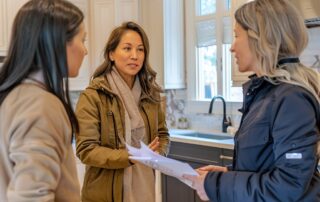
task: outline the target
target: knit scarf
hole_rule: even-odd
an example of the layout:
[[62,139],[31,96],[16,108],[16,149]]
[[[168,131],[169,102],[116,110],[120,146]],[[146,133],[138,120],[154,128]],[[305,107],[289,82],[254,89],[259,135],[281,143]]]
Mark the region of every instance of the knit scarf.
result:
[[[125,137],[126,143],[132,146],[136,147],[140,147],[140,143],[141,139],[145,144],[148,144],[149,140],[145,133],[145,125],[141,115],[138,107],[142,91],[138,77],[136,77],[134,84],[132,89],[127,85],[118,72],[114,66],[112,71],[107,74],[107,79],[113,92],[118,95],[124,107],[125,115]],[[152,169],[141,164],[138,163],[134,165],[124,169],[123,194],[123,202],[151,202],[155,201],[155,189],[154,191],[155,183],[154,174]]]

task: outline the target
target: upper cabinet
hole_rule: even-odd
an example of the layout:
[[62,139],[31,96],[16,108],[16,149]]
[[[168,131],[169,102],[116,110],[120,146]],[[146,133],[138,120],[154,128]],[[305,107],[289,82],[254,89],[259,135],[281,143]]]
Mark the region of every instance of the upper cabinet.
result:
[[93,73],[98,66],[103,62],[104,58],[103,53],[105,45],[112,30],[123,22],[130,20],[138,22],[138,0],[72,0],[84,13],[86,17],[85,19],[87,26],[88,34],[88,42],[87,47],[88,51],[88,55],[84,61],[78,77],[70,80],[70,90],[83,90],[89,83],[90,78]]
[[149,61],[150,65],[157,73],[156,81],[159,85],[164,86],[164,47],[163,40],[164,36],[163,31],[164,27],[163,26],[163,0],[140,0],[140,21],[141,25],[144,29],[148,37],[150,46]]
[[103,62],[104,58],[103,53],[105,45],[112,30],[123,22],[131,20],[132,21],[139,22],[138,16],[139,4],[137,0],[90,0],[90,28],[89,26],[90,41],[91,45],[89,50],[91,57],[91,73]]
[[[90,70],[90,59],[91,55],[89,51],[90,43],[90,39],[85,42],[89,53],[88,54],[84,59],[81,66],[78,76],[75,78],[69,78],[69,89],[72,90],[81,90],[85,89],[88,85],[89,84]],[[70,0],[70,2],[71,2],[80,8],[84,15],[84,22],[87,32],[87,39],[91,38],[90,37],[89,24],[89,4],[88,0]]]
[[112,30],[123,22],[130,20],[138,22],[138,0],[71,0],[74,4],[78,6],[83,12],[85,16],[85,21],[87,30],[87,34],[88,42],[87,41],[88,56],[84,60],[79,74],[77,78],[70,78],[70,90],[83,90],[89,83],[90,78],[93,73],[98,66],[103,62],[104,58],[103,53],[105,45]]
[[6,55],[7,53],[8,48],[11,34],[11,28],[15,17],[18,11],[22,6],[22,5],[28,1],[29,0],[0,0],[0,55]]
[[6,6],[4,1],[0,1],[0,56],[5,55],[5,53],[7,49],[8,42],[7,35],[7,28],[6,11]]
[[[86,46],[88,50],[88,54],[83,61],[78,77],[74,78],[70,78],[70,90],[84,90],[89,83],[90,77],[98,65],[99,66],[103,60],[103,50],[109,35],[113,29],[124,21],[132,20],[139,23],[139,0],[68,0],[78,6],[83,12],[85,16],[84,22],[87,30],[87,39]],[[29,0],[0,0],[0,55],[6,55],[7,53],[10,37],[12,24],[17,12],[25,2]]]
[[164,0],[164,14],[163,12],[164,20],[164,81],[164,85],[165,89],[181,89],[186,87],[185,78],[185,69],[184,60],[185,62],[184,53],[184,7],[183,0],[174,0],[176,1],[168,0]]

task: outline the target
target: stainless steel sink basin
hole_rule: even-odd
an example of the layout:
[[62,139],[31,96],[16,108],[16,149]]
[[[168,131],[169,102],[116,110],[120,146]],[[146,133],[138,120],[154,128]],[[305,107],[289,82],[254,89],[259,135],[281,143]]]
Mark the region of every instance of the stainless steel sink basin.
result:
[[233,137],[224,136],[220,135],[211,134],[199,133],[188,133],[184,134],[179,134],[180,136],[191,137],[202,138],[206,139],[221,140],[226,140],[233,139]]

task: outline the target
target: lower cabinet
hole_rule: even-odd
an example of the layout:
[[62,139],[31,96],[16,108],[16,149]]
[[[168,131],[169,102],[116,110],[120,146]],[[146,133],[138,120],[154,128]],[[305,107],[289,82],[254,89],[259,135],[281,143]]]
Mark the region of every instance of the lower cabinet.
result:
[[[171,142],[170,151],[168,157],[190,164],[194,168],[198,168],[207,165],[217,165],[222,166],[232,164],[232,160],[233,150],[214,147],[205,146],[178,142]],[[162,202],[201,202],[202,200],[198,197],[196,192],[191,188],[186,185],[182,182],[175,178],[162,174]]]

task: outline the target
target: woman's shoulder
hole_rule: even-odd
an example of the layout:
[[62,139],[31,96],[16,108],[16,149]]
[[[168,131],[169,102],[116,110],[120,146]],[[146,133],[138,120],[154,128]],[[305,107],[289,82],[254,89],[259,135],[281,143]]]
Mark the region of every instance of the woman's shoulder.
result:
[[310,93],[306,88],[296,85],[287,83],[282,83],[278,85],[275,88],[274,92],[275,96],[280,97],[292,97],[301,96],[310,98],[316,100],[316,98],[312,95],[311,91]]
[[105,76],[103,75],[96,77],[91,79],[91,80],[89,84],[86,88],[82,93],[83,94],[89,94],[87,95],[97,94],[98,91],[103,91],[103,92],[108,94],[112,93],[112,91],[108,82]]
[[282,83],[275,88],[273,95],[273,99],[277,101],[279,104],[283,103],[290,104],[293,108],[296,107],[302,106],[305,108],[308,106],[312,107],[317,113],[318,114],[320,114],[320,106],[319,101],[315,98],[313,94],[306,89],[300,86],[294,85],[295,84]]
[[[23,130],[30,128],[36,129],[37,128],[41,130],[48,131],[63,131],[60,133],[67,140],[71,134],[71,127],[67,113],[62,103],[59,98],[45,89],[37,85],[31,84],[21,84],[14,88],[9,94],[4,101],[1,106],[0,114],[5,116],[5,122],[12,127],[16,127],[23,128]],[[66,137],[65,134],[69,134]]]
[[32,84],[26,83],[28,84],[20,84],[10,92],[6,98],[3,103],[4,108],[6,108],[11,111],[29,112],[35,114],[43,114],[41,115],[48,114],[54,116],[54,114],[61,113],[66,114],[65,109],[62,103],[59,98],[52,93],[49,92],[45,89],[38,85]]

